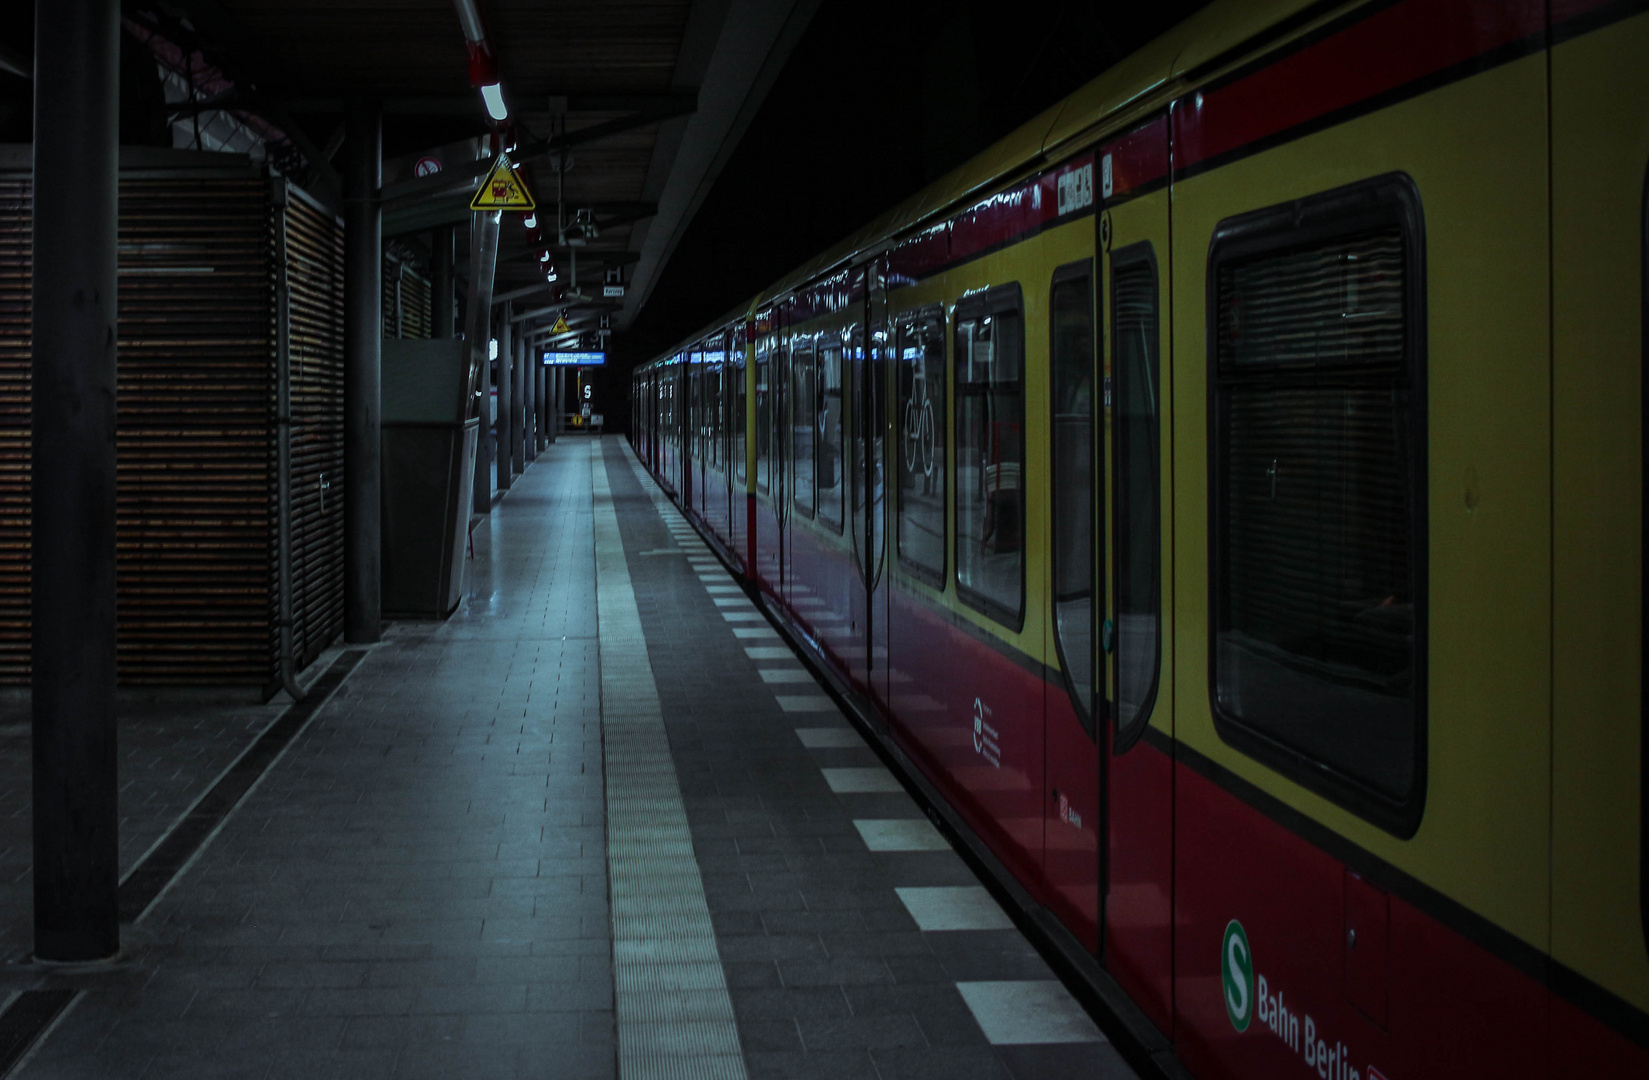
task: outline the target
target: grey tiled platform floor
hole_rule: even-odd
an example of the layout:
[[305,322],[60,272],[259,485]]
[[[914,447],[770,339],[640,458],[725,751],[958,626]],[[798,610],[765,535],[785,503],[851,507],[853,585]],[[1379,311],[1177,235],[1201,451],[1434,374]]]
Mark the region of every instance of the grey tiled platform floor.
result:
[[744,647],[778,643],[737,638],[727,619],[686,558],[667,554],[677,543],[615,439],[606,448],[611,485],[670,741],[752,1080],[901,1080],[997,1078],[1020,1080],[1104,1080],[1134,1076],[1107,1042],[991,1046],[957,988],[958,981],[1053,980],[1052,973],[1017,929],[922,932],[894,889],[905,886],[978,886],[974,873],[952,850],[871,852],[853,820],[923,817],[907,794],[833,794],[820,768],[878,766],[869,747],[807,749],[795,729],[849,728],[839,712],[786,713],[774,694],[817,693],[813,686],[766,685],[758,671],[783,663],[749,659]]
[[79,981],[90,990],[20,1073],[29,1080],[142,1077],[373,1078],[387,1077],[606,1078],[614,1075],[612,1016],[587,449],[575,442],[541,457],[476,532],[471,596],[446,624],[396,623],[140,926],[126,930],[134,957],[125,970]]
[[[130,958],[113,972],[64,980],[87,991],[18,1074],[31,1080],[226,1077],[256,1078],[517,1077],[600,1080],[617,1077],[606,864],[589,441],[569,438],[541,456],[476,532],[468,600],[445,624],[395,624],[138,927],[125,928]],[[811,685],[767,685],[759,671],[784,665],[783,654],[752,660],[743,647],[778,644],[736,637],[730,623],[685,554],[613,439],[601,448],[644,634],[750,1078],[1101,1080],[1131,1075],[1105,1042],[993,1046],[957,983],[1050,985],[1051,974],[1017,930],[922,931],[896,889],[978,886],[967,866],[949,849],[871,852],[855,820],[918,820],[921,812],[904,793],[833,794],[821,769],[877,766],[837,712],[785,712],[775,695],[814,695]],[[209,735],[161,717],[127,803],[151,807],[127,839],[138,854],[269,716],[246,714],[242,728]],[[26,803],[8,795],[0,837],[12,837]],[[167,774],[169,744],[194,763]],[[0,970],[0,995],[23,978]]]

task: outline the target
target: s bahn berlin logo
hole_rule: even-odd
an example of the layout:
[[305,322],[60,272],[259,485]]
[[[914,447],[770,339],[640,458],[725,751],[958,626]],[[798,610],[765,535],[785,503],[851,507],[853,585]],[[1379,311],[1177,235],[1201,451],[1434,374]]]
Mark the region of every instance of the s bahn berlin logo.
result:
[[1252,1018],[1255,987],[1251,953],[1245,931],[1239,921],[1232,919],[1226,928],[1221,951],[1223,956],[1222,979],[1225,1004],[1231,1024],[1238,1033],[1247,1031]]
[[1387,1080],[1373,1065],[1363,1070],[1350,1064],[1351,1049],[1337,1040],[1324,1039],[1313,1016],[1290,1008],[1281,989],[1274,990],[1264,974],[1256,974],[1252,952],[1244,928],[1238,920],[1232,919],[1225,929],[1221,949],[1221,978],[1223,997],[1229,1021],[1237,1033],[1247,1032],[1256,1012],[1261,1023],[1323,1080]]

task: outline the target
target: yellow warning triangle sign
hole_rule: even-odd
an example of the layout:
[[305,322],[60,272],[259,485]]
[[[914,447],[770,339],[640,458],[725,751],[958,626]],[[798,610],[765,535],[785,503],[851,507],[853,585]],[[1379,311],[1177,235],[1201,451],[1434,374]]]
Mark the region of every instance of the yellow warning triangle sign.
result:
[[477,190],[470,204],[470,209],[475,211],[498,210],[530,211],[536,208],[535,202],[506,154],[501,153],[496,158],[492,167]]
[[556,322],[551,329],[552,334],[568,333],[572,330],[563,315],[558,317]]

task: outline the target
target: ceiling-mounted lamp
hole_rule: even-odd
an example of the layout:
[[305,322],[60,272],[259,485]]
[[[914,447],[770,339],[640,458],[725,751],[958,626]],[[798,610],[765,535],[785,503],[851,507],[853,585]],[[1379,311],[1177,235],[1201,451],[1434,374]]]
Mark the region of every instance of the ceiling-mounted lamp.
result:
[[501,122],[508,119],[508,110],[503,98],[501,86],[497,81],[480,87],[489,116],[494,120]]
[[502,122],[508,119],[508,110],[503,96],[495,53],[487,37],[485,26],[474,0],[452,0],[466,40],[469,57],[469,71],[472,87],[480,90],[489,116],[495,121]]

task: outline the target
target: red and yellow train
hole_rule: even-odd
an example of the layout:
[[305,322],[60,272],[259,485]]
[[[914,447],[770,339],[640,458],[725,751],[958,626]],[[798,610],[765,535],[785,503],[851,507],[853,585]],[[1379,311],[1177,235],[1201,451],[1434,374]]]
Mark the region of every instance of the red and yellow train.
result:
[[1143,1040],[1201,1078],[1649,1077],[1649,740],[1644,733],[1645,263],[1649,240],[1649,4],[1642,0],[1281,0],[1217,3],[635,376],[632,431],[638,454],[1029,901]]

